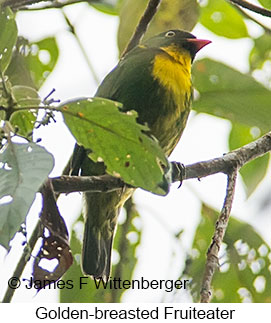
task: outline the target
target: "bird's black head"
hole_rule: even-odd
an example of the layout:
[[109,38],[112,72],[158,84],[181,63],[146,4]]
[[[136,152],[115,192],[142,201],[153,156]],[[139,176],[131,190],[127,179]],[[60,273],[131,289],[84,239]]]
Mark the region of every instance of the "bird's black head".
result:
[[144,42],[144,45],[148,47],[157,47],[161,48],[161,47],[165,48],[170,46],[174,46],[180,50],[184,49],[190,52],[192,61],[199,50],[211,42],[212,41],[202,39],[198,39],[192,34],[188,32],[176,29],[172,30],[169,30],[165,32],[159,34],[155,36]]

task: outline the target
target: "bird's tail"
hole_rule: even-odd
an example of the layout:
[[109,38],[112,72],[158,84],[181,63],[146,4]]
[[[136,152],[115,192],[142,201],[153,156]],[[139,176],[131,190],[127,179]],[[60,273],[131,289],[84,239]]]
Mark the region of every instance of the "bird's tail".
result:
[[118,214],[118,208],[116,208],[115,199],[116,199],[115,192],[109,193],[84,193],[84,200],[85,208],[84,212],[85,218],[85,224],[82,255],[82,268],[84,273],[93,277],[94,278],[101,278],[106,280],[110,277],[112,245]]

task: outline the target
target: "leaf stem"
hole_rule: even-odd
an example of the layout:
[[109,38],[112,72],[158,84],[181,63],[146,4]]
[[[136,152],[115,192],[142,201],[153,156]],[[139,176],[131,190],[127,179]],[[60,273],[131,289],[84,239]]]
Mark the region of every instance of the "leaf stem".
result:
[[61,11],[66,22],[69,28],[70,33],[71,32],[75,39],[82,53],[90,71],[97,86],[100,82],[100,81],[92,64],[81,41],[78,35],[74,26],[62,8]]

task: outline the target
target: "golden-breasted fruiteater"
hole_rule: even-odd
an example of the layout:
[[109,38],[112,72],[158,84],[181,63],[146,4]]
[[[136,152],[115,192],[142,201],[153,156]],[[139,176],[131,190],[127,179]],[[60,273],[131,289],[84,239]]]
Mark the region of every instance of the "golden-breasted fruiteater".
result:
[[[138,122],[149,126],[151,134],[157,138],[166,155],[169,156],[178,142],[185,127],[189,113],[192,94],[191,73],[191,65],[197,52],[211,41],[198,39],[190,33],[179,30],[169,30],[151,38],[134,48],[121,59],[118,64],[105,78],[96,92],[95,96],[117,101],[123,103],[123,111],[134,110],[138,113]],[[83,211],[85,218],[85,224],[82,255],[82,268],[84,273],[93,277],[107,279],[110,274],[112,244],[117,222],[119,211],[125,201],[132,193],[132,189],[121,190],[105,193],[94,193],[88,192],[83,194]],[[80,174],[84,176],[100,175],[105,174],[106,168],[103,162],[94,162],[88,156],[88,152],[82,146],[76,145],[73,156],[72,165],[72,174]]]

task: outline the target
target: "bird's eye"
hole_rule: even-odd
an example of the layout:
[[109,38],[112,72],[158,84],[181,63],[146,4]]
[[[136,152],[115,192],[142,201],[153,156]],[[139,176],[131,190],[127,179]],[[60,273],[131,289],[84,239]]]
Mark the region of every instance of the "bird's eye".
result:
[[166,37],[171,37],[175,36],[175,32],[173,31],[168,31],[165,36]]

